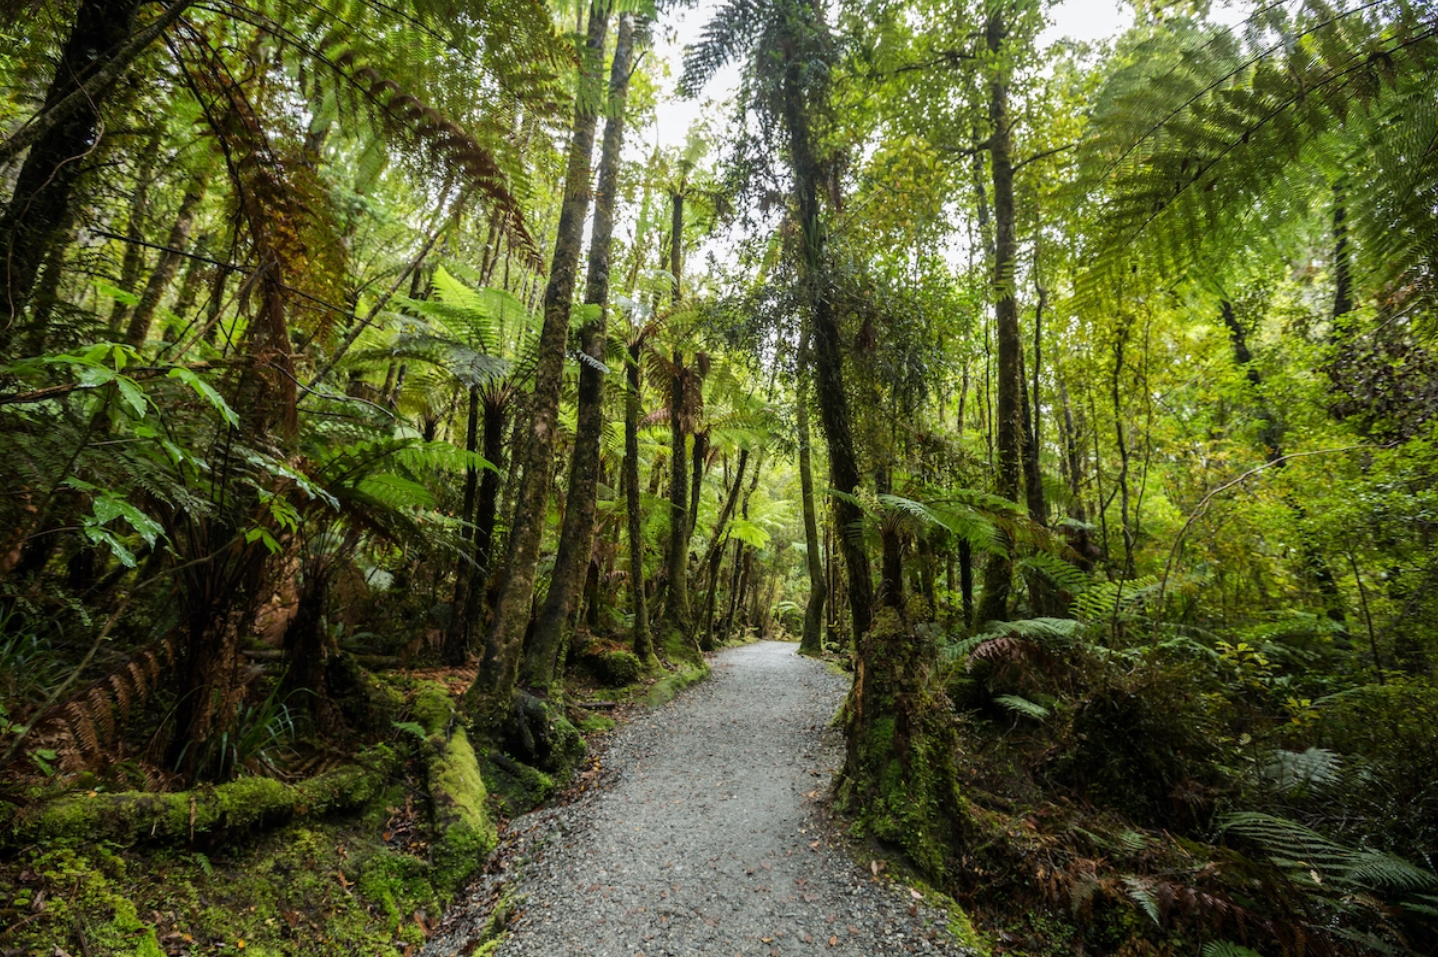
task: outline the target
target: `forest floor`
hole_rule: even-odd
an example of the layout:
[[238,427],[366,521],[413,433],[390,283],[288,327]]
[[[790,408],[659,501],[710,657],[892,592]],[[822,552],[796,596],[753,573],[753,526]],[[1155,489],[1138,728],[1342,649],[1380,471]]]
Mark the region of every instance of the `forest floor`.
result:
[[848,683],[820,662],[800,657],[794,644],[762,642],[720,652],[713,660],[712,678],[659,709],[639,714],[615,731],[584,794],[564,807],[541,810],[513,821],[488,876],[476,884],[424,950],[425,957],[489,953],[479,942],[508,920],[496,953],[502,957],[584,955],[623,957],[673,955],[797,955],[966,954],[956,937],[964,917],[888,876],[883,861],[859,862],[870,855],[845,836],[829,807],[831,777],[842,761],[842,737],[830,724]]

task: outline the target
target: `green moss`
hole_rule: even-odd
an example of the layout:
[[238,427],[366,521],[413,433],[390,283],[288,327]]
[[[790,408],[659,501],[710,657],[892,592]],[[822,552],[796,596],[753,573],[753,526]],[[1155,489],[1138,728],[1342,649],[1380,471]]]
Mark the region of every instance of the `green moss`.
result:
[[657,644],[666,660],[673,663],[696,665],[703,663],[703,655],[695,642],[691,640],[678,628],[664,628],[658,638]]
[[435,760],[430,772],[430,788],[438,840],[434,848],[435,886],[446,896],[459,888],[482,864],[497,842],[496,828],[489,817],[486,804],[487,792],[474,751],[463,729],[456,729],[440,757]]
[[252,830],[267,824],[364,805],[382,790],[396,761],[393,751],[382,745],[360,754],[357,763],[323,773],[298,785],[288,785],[274,779],[253,777],[173,794],[131,792],[64,796],[25,811],[0,838],[16,844],[46,841],[110,840],[124,845],[139,842],[189,842],[196,836]]
[[603,733],[611,730],[617,725],[614,719],[602,714],[592,714],[585,717],[576,727],[582,734]]
[[412,903],[417,900],[426,900],[434,896],[431,875],[432,868],[428,863],[412,856],[382,848],[360,864],[358,887],[360,893],[382,911],[387,926],[414,925],[407,923],[409,915],[413,912]]
[[593,644],[589,647],[580,658],[578,663],[602,685],[610,688],[622,688],[637,682],[645,671],[645,666],[639,657],[629,650],[608,645]]
[[424,728],[427,736],[445,735],[454,717],[455,710],[451,696],[445,686],[437,682],[429,681],[418,681],[410,710],[413,720]]
[[501,814],[511,818],[540,806],[552,795],[557,787],[554,778],[535,768],[511,761],[502,766],[492,761],[487,761],[484,766],[484,774],[493,802]]
[[709,665],[701,659],[698,665],[686,667],[661,679],[651,688],[647,698],[648,705],[652,708],[657,708],[671,701],[682,690],[707,678],[710,673]]
[[921,894],[928,905],[944,911],[947,918],[947,928],[953,940],[963,949],[976,957],[989,957],[992,952],[992,944],[973,924],[968,914],[952,897],[937,890],[920,880],[914,879],[909,882],[913,888]]

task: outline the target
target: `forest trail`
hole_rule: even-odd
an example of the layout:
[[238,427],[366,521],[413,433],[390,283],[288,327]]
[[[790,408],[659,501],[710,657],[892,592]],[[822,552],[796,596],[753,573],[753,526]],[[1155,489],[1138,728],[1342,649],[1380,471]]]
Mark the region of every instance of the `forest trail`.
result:
[[[962,954],[946,927],[946,914],[917,900],[907,887],[874,877],[854,862],[823,813],[832,773],[842,760],[841,737],[828,726],[846,691],[846,681],[815,661],[800,657],[794,644],[763,642],[721,652],[713,661],[713,677],[660,709],[637,716],[616,731],[603,759],[611,778],[593,794],[566,807],[520,817],[511,826],[519,872],[508,890],[517,894],[517,914],[499,951],[500,957],[754,955]],[[433,957],[469,953],[478,923],[463,917],[425,949]]]

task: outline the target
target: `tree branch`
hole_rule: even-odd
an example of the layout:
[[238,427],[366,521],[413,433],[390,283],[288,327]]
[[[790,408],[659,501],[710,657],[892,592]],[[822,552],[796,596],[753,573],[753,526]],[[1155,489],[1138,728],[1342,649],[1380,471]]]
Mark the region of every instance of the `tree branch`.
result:
[[1041,152],[1016,163],[1013,166],[1013,171],[1017,172],[1032,163],[1066,151],[1071,150],[1076,148],[1076,144],[1071,143]]
[[146,27],[131,37],[104,66],[55,104],[39,113],[27,124],[0,144],[0,165],[4,164],[37,141],[69,116],[86,104],[93,104],[148,46],[157,39],[195,0],[176,0],[167,7]]

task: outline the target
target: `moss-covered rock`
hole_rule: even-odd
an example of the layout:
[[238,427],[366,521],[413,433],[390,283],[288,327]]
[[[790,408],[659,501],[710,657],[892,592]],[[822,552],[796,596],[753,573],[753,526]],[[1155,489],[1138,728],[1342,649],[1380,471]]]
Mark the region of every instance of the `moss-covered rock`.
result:
[[635,654],[626,650],[602,650],[590,656],[590,667],[601,682],[610,687],[623,687],[637,682],[643,673],[643,664]]

